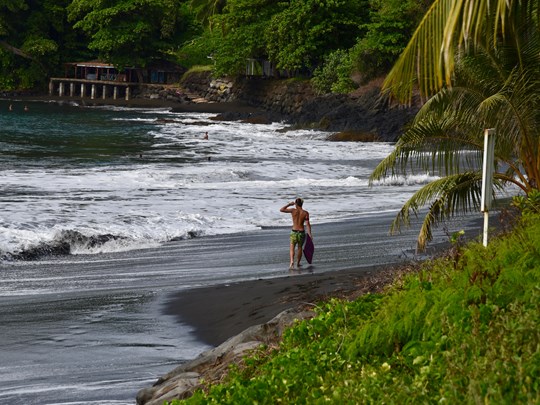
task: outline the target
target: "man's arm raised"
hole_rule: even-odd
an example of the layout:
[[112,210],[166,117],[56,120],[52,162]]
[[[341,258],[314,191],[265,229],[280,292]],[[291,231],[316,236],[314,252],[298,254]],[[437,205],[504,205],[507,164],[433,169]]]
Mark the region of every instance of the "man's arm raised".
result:
[[280,212],[287,213],[289,213],[293,210],[288,207],[294,206],[296,204],[293,202],[289,202],[287,205],[283,206],[280,210]]

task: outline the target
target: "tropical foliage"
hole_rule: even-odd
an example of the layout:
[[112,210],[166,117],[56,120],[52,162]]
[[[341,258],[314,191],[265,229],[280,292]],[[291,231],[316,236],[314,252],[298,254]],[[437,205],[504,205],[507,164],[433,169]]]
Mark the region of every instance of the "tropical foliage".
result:
[[85,0],[73,0],[69,7],[69,19],[75,23],[74,28],[83,30],[90,38],[88,48],[96,52],[99,58],[106,60],[120,67],[131,66],[144,66],[153,58],[161,56],[172,50],[183,42],[185,33],[196,32],[197,26],[190,12],[181,0],[141,0],[136,2],[129,0],[116,0],[93,2]]
[[[350,75],[358,68],[364,81],[374,76],[384,75],[405,45],[419,19],[432,0],[415,1],[379,0],[296,0],[287,2],[272,0],[104,0],[5,0],[0,8],[0,89],[38,88],[45,85],[48,77],[64,72],[63,63],[99,59],[121,66],[130,65],[145,66],[154,59],[165,58],[188,67],[203,64],[213,66],[215,75],[244,74],[247,59],[266,60],[271,62],[277,72],[284,75],[299,74],[310,76],[316,68],[326,83],[334,79],[339,82],[325,85],[325,91],[346,92],[351,89]],[[337,69],[340,74],[333,74],[332,69]]]
[[72,27],[66,20],[65,9],[69,4],[71,0],[36,0],[31,2],[24,0],[9,0],[2,2],[0,9],[0,88],[6,90],[32,88],[40,84],[44,77],[59,66],[67,55],[75,57],[85,54],[84,40]]
[[222,12],[224,8],[227,3],[227,0],[191,0],[189,3],[193,9],[199,21],[201,21],[204,25],[208,25],[211,17]]
[[423,16],[431,4],[432,0],[370,0],[370,15],[369,22],[364,26],[366,33],[351,50],[351,57],[355,63],[357,68],[367,79],[378,76],[383,72],[388,72],[398,57],[404,49],[404,45],[409,41],[419,21],[419,16]]
[[217,36],[218,40],[214,42],[216,47],[211,54],[215,64],[216,75],[232,74],[236,75],[245,71],[246,62],[248,58],[258,59],[266,57],[264,35],[268,22],[282,7],[281,3],[273,0],[228,0],[223,14],[217,15],[212,19],[213,35]]
[[419,272],[403,276],[384,294],[367,294],[352,302],[332,300],[318,307],[316,317],[287,331],[279,348],[262,350],[251,357],[222,384],[210,388],[208,393],[199,392],[189,399],[172,403],[209,404],[342,403],[346,404],[369,403],[417,404],[458,403],[531,404],[540,402],[540,293],[538,286],[540,279],[540,216],[530,217],[509,236],[493,240],[487,249],[477,242],[459,250],[457,256],[425,262]]
[[[479,208],[481,184],[481,170],[484,128],[494,128],[496,134],[494,180],[497,188],[513,185],[526,194],[537,188],[540,180],[540,34],[537,14],[538,2],[474,1],[453,2],[441,0],[434,3],[386,81],[386,87],[402,100],[409,100],[413,91],[412,83],[418,83],[421,93],[432,96],[422,108],[411,126],[399,140],[394,150],[373,172],[371,180],[418,170],[436,172],[442,177],[420,189],[402,208],[392,226],[393,231],[399,230],[401,224],[408,224],[411,213],[418,214],[420,207],[429,206],[418,239],[418,246],[422,249],[431,238],[431,229],[434,224],[456,213]],[[439,65],[432,64],[434,57]]]
[[516,59],[524,49],[534,43],[537,39],[529,38],[522,42],[522,29],[530,29],[530,23],[538,30],[539,0],[435,0],[423,18],[405,49],[387,77],[384,86],[402,101],[410,101],[416,83],[423,95],[430,95],[445,86],[451,86],[455,63],[455,59],[459,54],[458,50],[492,49],[501,45],[515,47]]
[[350,76],[353,69],[353,62],[350,53],[344,50],[337,50],[325,57],[324,63],[315,69],[312,80],[313,87],[318,94],[333,93],[347,93],[355,89],[355,85]]
[[[244,0],[228,0],[222,12],[210,18],[210,25],[213,30],[220,30],[221,39],[217,42],[214,57],[218,74],[237,74],[244,71],[246,58],[263,59],[272,62],[275,67],[283,72],[312,74],[315,68],[328,70],[335,66],[337,54],[344,55],[343,64],[338,67],[350,77],[354,69],[360,69],[365,80],[386,73],[393,62],[404,48],[421,16],[427,9],[432,0],[417,1],[409,0],[405,1],[357,0],[352,1],[316,0],[296,0],[288,2],[280,2],[269,0],[248,1]],[[351,87],[337,84],[334,91],[347,92]],[[324,80],[329,80],[332,76],[327,76]],[[371,39],[365,41],[367,34]]]
[[324,56],[339,49],[349,49],[356,43],[357,37],[362,35],[362,24],[368,21],[369,4],[367,0],[294,0],[289,2],[288,6],[272,17],[266,28],[266,47],[268,58],[276,64],[277,68],[291,71],[305,69],[311,71],[322,62]]
[[221,37],[214,54],[218,74],[234,74],[243,73],[247,59],[263,59],[271,61],[278,69],[291,72],[302,71],[309,72],[323,60],[326,55],[340,48],[347,49],[354,45],[357,37],[361,34],[361,26],[366,20],[367,0],[344,1],[296,0],[289,2],[278,2],[271,0],[228,0],[222,14],[214,16],[210,21],[214,30],[219,30]]

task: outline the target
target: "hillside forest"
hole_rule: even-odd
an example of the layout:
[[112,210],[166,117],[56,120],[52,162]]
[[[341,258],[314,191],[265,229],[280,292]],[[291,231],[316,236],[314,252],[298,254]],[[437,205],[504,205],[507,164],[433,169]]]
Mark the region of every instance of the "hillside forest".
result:
[[3,0],[0,10],[0,91],[44,90],[50,76],[63,76],[66,63],[96,60],[113,64],[120,69],[127,67],[144,67],[159,61],[172,62],[186,69],[202,65],[211,67],[215,76],[233,76],[243,74],[248,60],[264,61],[272,65],[277,77],[303,77],[309,79],[319,93],[347,93],[366,80],[387,73],[407,44],[420,20],[431,5],[431,0],[134,0]]

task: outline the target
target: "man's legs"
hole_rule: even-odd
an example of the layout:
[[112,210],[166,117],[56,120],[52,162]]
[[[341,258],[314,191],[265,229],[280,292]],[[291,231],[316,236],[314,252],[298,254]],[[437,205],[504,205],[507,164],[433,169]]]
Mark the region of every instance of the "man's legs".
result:
[[293,269],[294,267],[294,257],[295,243],[291,242],[290,245],[290,269]]
[[297,256],[297,267],[299,267],[301,266],[302,252],[302,244],[300,243],[298,243]]

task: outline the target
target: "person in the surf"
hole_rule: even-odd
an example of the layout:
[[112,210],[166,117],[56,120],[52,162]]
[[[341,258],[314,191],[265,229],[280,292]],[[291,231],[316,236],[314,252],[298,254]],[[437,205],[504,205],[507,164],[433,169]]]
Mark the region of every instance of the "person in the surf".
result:
[[292,229],[290,235],[290,269],[295,269],[295,248],[297,253],[296,258],[296,263],[297,267],[301,267],[302,247],[304,245],[306,229],[309,236],[312,238],[311,224],[309,218],[309,212],[303,209],[303,201],[301,198],[297,198],[294,202],[290,202],[281,208],[279,212],[290,213],[292,217]]

